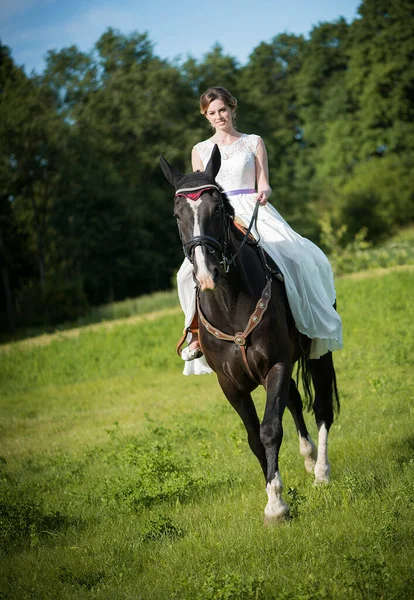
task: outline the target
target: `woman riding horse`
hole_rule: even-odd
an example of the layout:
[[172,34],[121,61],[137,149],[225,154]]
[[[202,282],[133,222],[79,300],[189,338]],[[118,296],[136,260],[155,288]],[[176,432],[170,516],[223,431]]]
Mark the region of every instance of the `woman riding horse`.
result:
[[[325,255],[317,246],[294,231],[268,201],[271,191],[269,183],[267,154],[264,142],[259,136],[242,134],[235,129],[234,123],[237,101],[226,89],[218,87],[209,89],[200,97],[200,109],[215,130],[212,137],[196,145],[192,151],[192,165],[194,171],[204,171],[216,143],[219,147],[222,163],[216,180],[225,192],[235,210],[237,217],[247,225],[250,221],[257,202],[261,205],[258,215],[257,228],[261,245],[277,265],[283,274],[290,308],[299,331],[312,339],[310,358],[318,358],[327,352],[342,348],[342,321],[334,307],[336,296],[331,266]],[[187,361],[183,372],[187,375],[211,372],[202,355],[198,339],[197,325],[194,321],[196,296],[191,263],[186,257],[177,275],[179,297],[185,316],[185,327],[190,345],[181,352],[182,358]],[[210,284],[208,280],[200,282],[202,289]]]
[[[248,244],[233,223],[234,209],[217,181],[221,163],[220,149],[215,144],[204,171],[184,175],[171,166],[161,156],[161,166],[166,177],[175,188],[175,211],[186,258],[197,283],[197,309],[200,329],[198,343],[210,368],[216,372],[222,390],[243,421],[247,431],[249,444],[261,464],[267,483],[268,501],[265,510],[266,519],[272,520],[284,517],[290,512],[282,497],[283,486],[279,471],[278,458],[283,435],[282,420],[285,406],[291,411],[299,434],[300,451],[305,460],[306,470],[315,472],[315,482],[327,482],[329,478],[329,465],[327,453],[328,432],[333,420],[334,395],[337,401],[335,377],[331,352],[325,352],[319,359],[309,359],[309,352],[313,342],[297,330],[283,284],[267,272],[257,245]],[[318,430],[318,452],[310,437],[303,418],[301,398],[292,376],[293,363],[301,356],[306,356],[315,389],[314,409]],[[265,387],[267,396],[264,419],[260,422],[250,393],[260,384]]]

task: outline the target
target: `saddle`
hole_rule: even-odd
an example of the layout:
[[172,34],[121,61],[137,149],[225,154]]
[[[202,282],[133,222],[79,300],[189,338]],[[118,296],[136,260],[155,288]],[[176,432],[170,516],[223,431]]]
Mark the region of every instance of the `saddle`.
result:
[[[284,283],[284,278],[277,264],[259,244],[259,239],[258,241],[250,231],[247,242],[258,246],[259,251],[261,255],[262,261],[266,271],[267,271],[274,277]],[[247,228],[242,220],[236,215],[233,217],[233,222],[236,228],[244,235],[246,234]]]
[[[233,222],[236,228],[245,236],[247,231],[247,228],[242,220],[236,215],[233,218]],[[257,243],[257,241],[252,232],[250,232],[247,240],[248,244],[249,242],[253,243]]]

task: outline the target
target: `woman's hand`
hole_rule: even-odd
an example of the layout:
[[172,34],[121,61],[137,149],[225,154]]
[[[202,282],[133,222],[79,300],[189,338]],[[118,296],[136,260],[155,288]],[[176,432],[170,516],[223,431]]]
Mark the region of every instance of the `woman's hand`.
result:
[[256,197],[256,202],[258,201],[261,206],[266,205],[268,196],[265,191],[259,191]]

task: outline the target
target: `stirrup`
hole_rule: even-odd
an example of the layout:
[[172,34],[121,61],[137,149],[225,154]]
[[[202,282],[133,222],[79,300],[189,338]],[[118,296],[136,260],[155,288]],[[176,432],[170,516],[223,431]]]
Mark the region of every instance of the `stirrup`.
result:
[[181,351],[181,358],[185,361],[191,361],[201,357],[203,354],[200,347],[199,348],[191,349],[190,350],[188,346]]

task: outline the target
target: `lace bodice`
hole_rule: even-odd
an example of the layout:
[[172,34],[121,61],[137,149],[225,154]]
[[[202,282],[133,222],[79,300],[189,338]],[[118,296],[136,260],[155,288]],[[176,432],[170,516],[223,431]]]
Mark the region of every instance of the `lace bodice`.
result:
[[[219,146],[222,161],[220,170],[216,178],[219,185],[226,191],[242,189],[255,189],[256,185],[256,178],[255,159],[259,136],[254,134],[242,134],[241,137],[231,144],[226,146]],[[195,146],[205,169],[215,144],[209,139],[199,143]]]

